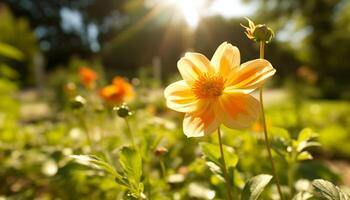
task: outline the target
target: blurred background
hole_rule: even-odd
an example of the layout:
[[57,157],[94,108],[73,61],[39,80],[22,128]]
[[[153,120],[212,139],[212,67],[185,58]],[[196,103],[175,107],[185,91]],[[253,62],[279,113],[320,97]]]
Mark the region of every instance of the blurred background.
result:
[[[45,168],[40,168],[38,174],[43,173],[54,177],[61,167],[55,154],[56,150],[64,154],[62,145],[67,149],[71,144],[61,144],[60,140],[72,132],[74,125],[68,123],[62,112],[67,112],[67,90],[75,90],[79,80],[78,71],[80,67],[89,67],[98,73],[99,79],[96,87],[104,86],[116,75],[126,77],[138,92],[138,101],[134,102],[134,108],[151,109],[154,116],[163,115],[165,110],[162,88],[172,81],[179,79],[176,62],[187,51],[201,52],[210,59],[216,48],[225,40],[240,48],[242,62],[257,58],[259,54],[258,46],[247,38],[241,25],[247,25],[246,16],[257,23],[265,23],[275,31],[275,38],[266,48],[266,57],[278,71],[266,94],[268,118],[271,124],[293,131],[298,131],[304,127],[310,127],[320,134],[319,139],[323,150],[315,150],[318,156],[327,167],[341,173],[340,178],[333,178],[343,184],[350,185],[350,61],[350,1],[345,0],[137,0],[6,0],[0,2],[0,147],[0,180],[6,180],[0,184],[0,194],[20,193],[28,198],[35,196],[32,184],[29,180],[33,179],[30,167],[23,169],[18,160],[25,158],[29,167],[34,155],[27,155],[24,150],[33,149],[38,153],[48,156],[50,163],[46,163],[44,159],[36,161]],[[337,177],[325,168],[319,167],[320,173],[328,177]],[[56,189],[46,190],[43,182],[33,184],[49,194]],[[22,173],[19,179],[13,178]],[[13,155],[15,149],[18,153]]]
[[46,75],[66,66],[76,58],[84,59],[91,62],[99,62],[107,72],[117,72],[131,77],[142,71],[154,71],[154,66],[159,66],[159,80],[167,80],[176,70],[175,63],[184,52],[190,50],[201,52],[210,57],[218,45],[225,41],[229,41],[240,48],[244,61],[257,57],[257,47],[245,37],[240,24],[248,24],[243,17],[248,17],[257,23],[266,23],[276,31],[276,37],[273,43],[267,48],[267,58],[273,61],[274,66],[278,69],[278,75],[281,82],[294,78],[306,70],[314,73],[314,82],[318,89],[316,96],[329,99],[350,99],[350,86],[348,76],[350,68],[350,64],[346,59],[349,52],[350,40],[350,16],[348,11],[350,4],[347,0],[319,0],[302,1],[274,0],[270,1],[238,0],[193,0],[189,1],[181,0],[107,0],[45,1],[9,0],[1,3],[1,30],[0,41],[13,47],[22,52],[22,60],[15,62],[9,61],[11,65],[19,74],[19,78],[23,86],[28,87],[32,86],[39,81],[45,88],[47,79]]

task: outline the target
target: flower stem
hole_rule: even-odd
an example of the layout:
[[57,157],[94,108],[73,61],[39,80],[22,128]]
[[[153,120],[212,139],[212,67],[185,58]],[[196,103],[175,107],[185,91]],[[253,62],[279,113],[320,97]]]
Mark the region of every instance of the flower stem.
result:
[[82,113],[78,113],[77,115],[78,121],[80,125],[83,129],[84,133],[85,133],[88,144],[88,147],[89,145],[91,152],[93,149],[93,145],[92,140],[90,136],[89,129],[85,120],[84,115],[83,117]]
[[221,134],[220,127],[218,129],[218,137],[220,149],[222,165],[223,165],[223,171],[225,179],[227,191],[227,196],[228,200],[232,200],[231,188],[230,181],[228,177],[228,176],[225,160],[224,155],[222,142],[221,138]]
[[[283,197],[280,184],[279,178],[276,171],[272,155],[271,150],[271,146],[269,140],[267,128],[266,123],[264,107],[263,98],[263,87],[261,87],[260,90],[260,96],[259,94],[260,99],[260,103],[262,115],[262,121],[264,133],[265,143],[272,169],[276,182],[278,192],[281,200],[283,200]],[[264,57],[264,48],[265,44],[264,42],[260,42],[260,58],[263,59]]]
[[265,51],[264,50],[265,44],[262,40],[262,42],[260,42],[260,58],[263,59],[264,59],[264,55]]
[[163,178],[166,178],[167,174],[166,175],[166,170],[164,162],[162,158],[160,158],[160,162],[161,170]]
[[131,139],[132,145],[135,150],[136,148],[136,147],[133,135],[131,129],[130,125],[127,118],[123,118],[125,119],[125,125],[126,123],[128,133]]

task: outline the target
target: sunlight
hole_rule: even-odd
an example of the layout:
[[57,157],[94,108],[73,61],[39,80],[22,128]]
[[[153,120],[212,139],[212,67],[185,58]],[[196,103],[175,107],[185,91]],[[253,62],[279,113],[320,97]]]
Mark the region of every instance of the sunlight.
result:
[[195,27],[197,26],[200,20],[200,15],[199,10],[204,6],[204,2],[206,1],[200,0],[168,0],[170,4],[173,4],[178,11],[180,11],[188,25],[194,28]]

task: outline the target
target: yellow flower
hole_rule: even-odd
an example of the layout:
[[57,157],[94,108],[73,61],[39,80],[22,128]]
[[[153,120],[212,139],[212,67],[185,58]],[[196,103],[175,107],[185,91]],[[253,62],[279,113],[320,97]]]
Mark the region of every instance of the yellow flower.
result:
[[186,113],[183,123],[184,134],[188,137],[200,137],[212,133],[222,124],[230,128],[240,129],[249,127],[255,122],[259,115],[260,111],[259,101],[249,94],[258,87],[262,86],[265,81],[275,73],[275,70],[267,60],[262,59],[258,59],[247,62],[240,65],[240,53],[237,47],[233,47],[230,43],[225,42],[218,47],[210,62],[204,55],[197,53],[186,53],[185,56],[178,61],[178,69],[183,79],[170,85],[165,89],[164,93],[168,107],[176,111]]

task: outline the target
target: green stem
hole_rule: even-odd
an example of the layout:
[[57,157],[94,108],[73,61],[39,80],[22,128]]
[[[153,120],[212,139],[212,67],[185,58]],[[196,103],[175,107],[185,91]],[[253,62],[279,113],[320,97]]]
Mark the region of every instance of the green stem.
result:
[[[260,96],[259,94],[260,99],[260,103],[262,115],[262,122],[263,126],[265,143],[267,151],[268,151],[268,155],[271,165],[274,177],[275,177],[277,188],[279,195],[281,200],[283,200],[283,197],[280,184],[279,178],[276,171],[272,155],[271,150],[271,146],[269,140],[267,128],[266,123],[264,107],[263,98],[263,87],[261,87],[260,90]],[[265,43],[264,42],[260,42],[260,58],[263,59],[264,57],[264,47]]]
[[263,59],[264,59],[264,55],[265,51],[264,52],[265,43],[264,42],[260,42],[260,58]]
[[290,163],[288,170],[288,184],[290,189],[290,193],[291,193],[290,197],[293,197],[295,191],[294,190],[293,181],[294,183],[294,164]]
[[78,113],[77,115],[79,122],[83,129],[85,133],[87,141],[91,151],[93,150],[93,146],[89,131],[89,128],[88,128],[84,118],[81,113]]
[[131,129],[130,125],[126,117],[125,119],[124,117],[127,128],[128,133],[131,139],[132,144],[133,148],[137,149],[136,148],[136,147],[133,135]]
[[223,159],[221,159],[223,167],[223,171],[225,179],[227,191],[227,196],[228,200],[232,200],[231,187],[230,182],[227,171],[226,164],[224,156],[223,146],[222,144],[221,135],[220,126],[218,129],[218,137],[220,149],[221,157]]
[[167,174],[166,175],[166,170],[164,162],[162,158],[160,158],[160,164],[163,178],[166,178]]

